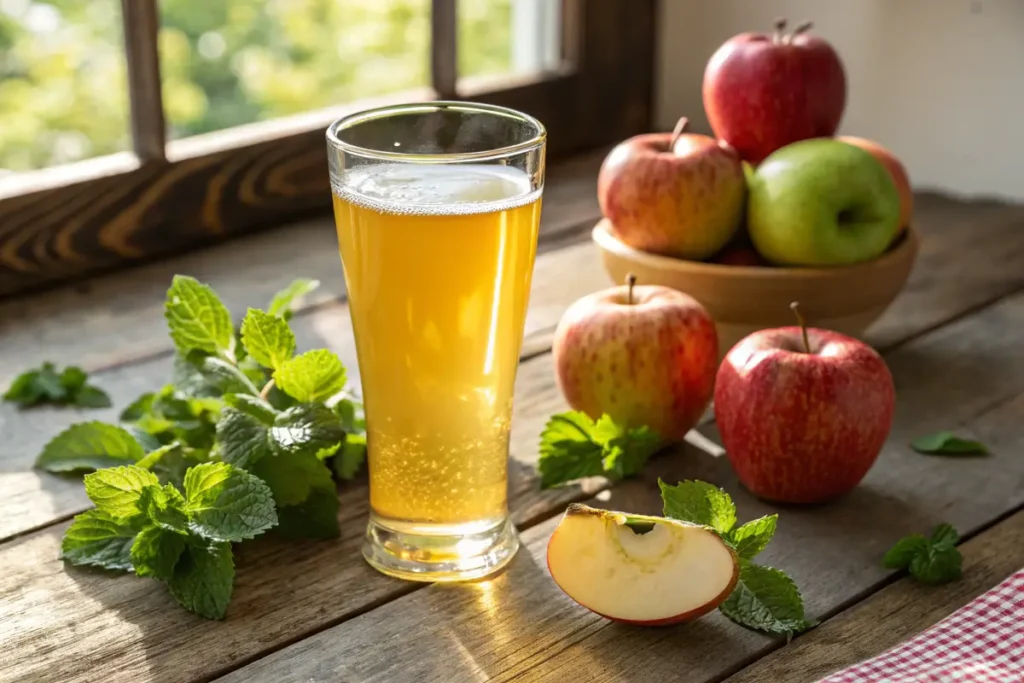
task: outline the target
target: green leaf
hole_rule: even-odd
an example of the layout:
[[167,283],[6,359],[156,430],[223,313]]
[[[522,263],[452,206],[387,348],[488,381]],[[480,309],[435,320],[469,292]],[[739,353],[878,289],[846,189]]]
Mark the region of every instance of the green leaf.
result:
[[3,395],[3,399],[7,401],[18,403],[24,406],[29,406],[35,404],[44,398],[43,389],[36,383],[41,370],[33,369],[22,373],[16,377]]
[[151,577],[166,581],[172,579],[175,565],[186,546],[186,537],[166,530],[156,526],[151,526],[142,530],[135,538],[130,551],[131,560],[137,575],[141,577]]
[[99,422],[89,422],[73,425],[56,436],[46,445],[36,461],[36,466],[51,472],[63,472],[89,470],[134,463],[145,455],[143,448],[129,432],[117,426]]
[[156,394],[153,392],[147,392],[137,398],[120,412],[119,420],[131,423],[136,422],[152,412],[152,408]]
[[212,544],[208,547],[187,546],[179,558],[168,584],[171,594],[185,608],[209,619],[223,619],[230,601],[233,587],[234,569],[231,547],[228,542]]
[[185,477],[186,510],[189,516],[189,526],[191,531],[212,541],[224,541],[237,542],[257,536],[276,524],[277,520],[271,491],[262,480],[243,470],[226,463],[206,463],[190,468]]
[[146,487],[142,492],[138,503],[138,507],[150,522],[164,530],[182,535],[187,537],[189,530],[189,520],[186,511],[186,502],[180,491],[171,484],[167,484],[162,487],[154,485]]
[[346,379],[345,367],[334,353],[325,349],[321,349],[307,352],[287,361],[275,370],[274,377],[276,384],[286,393],[300,402],[322,402],[340,392],[344,387]]
[[108,394],[103,390],[91,385],[86,385],[72,395],[71,402],[78,407],[93,408],[106,408],[111,406],[112,402]]
[[165,303],[165,314],[171,338],[180,353],[185,354],[195,350],[211,353],[230,353],[233,346],[233,328],[229,312],[211,288],[188,276],[176,275],[168,292]]
[[299,278],[292,281],[287,287],[275,294],[268,307],[267,312],[274,316],[290,317],[291,310],[293,303],[303,296],[312,292],[318,288],[320,284],[318,280],[306,278]]
[[891,548],[886,553],[883,559],[883,565],[888,568],[895,569],[907,569],[918,554],[922,552],[926,552],[930,542],[923,536],[919,534],[914,534],[901,539]]
[[278,532],[287,538],[300,539],[326,539],[337,538],[340,534],[338,519],[339,500],[336,491],[332,484],[330,487],[314,488],[307,499],[300,504],[291,506],[282,506],[278,508],[279,522]]
[[182,448],[180,442],[175,441],[152,450],[136,463],[137,466],[151,471],[162,463],[166,457]]
[[737,624],[770,634],[790,637],[813,626],[805,617],[802,597],[793,580],[780,570],[747,562],[742,562],[739,580],[734,590],[720,608],[723,614]]
[[158,485],[158,479],[152,472],[137,466],[121,466],[101,470],[84,476],[85,491],[92,502],[114,520],[125,521],[140,514],[138,503],[143,490],[148,486]]
[[73,564],[95,566],[113,570],[132,570],[130,551],[137,529],[131,524],[114,519],[101,510],[93,509],[76,516],[71,526],[66,530],[62,541],[61,554],[62,559]]
[[[602,464],[606,476],[618,479],[634,476],[640,473],[649,458],[663,447],[664,443],[657,433],[645,426],[624,431],[617,430],[617,434],[605,443]],[[602,423],[611,419],[605,414],[597,423],[598,433],[602,432]]]
[[336,413],[322,404],[308,403],[299,405],[278,414],[270,431],[270,437],[276,451],[283,454],[310,454],[320,457],[333,454],[344,440],[346,435],[339,418]]
[[200,351],[196,351],[189,354],[175,354],[173,365],[171,382],[177,391],[185,395],[195,397],[204,397],[219,396],[225,393],[233,393],[222,391],[210,383],[200,371],[198,365],[202,365],[202,359],[208,355]]
[[959,541],[959,535],[953,526],[947,523],[943,523],[936,526],[930,539],[932,544],[938,546],[955,546]]
[[703,481],[684,481],[675,486],[671,486],[659,480],[665,516],[680,520],[712,527],[721,534],[729,534],[736,522],[736,508],[729,495],[721,489]]
[[350,397],[345,397],[340,400],[334,405],[333,410],[338,416],[345,432],[349,434],[365,434],[366,430],[365,416],[363,406],[359,401]]
[[187,359],[196,369],[203,379],[203,384],[219,394],[238,394],[247,393],[253,395],[259,395],[259,391],[245,374],[234,365],[229,362],[215,356],[205,355],[201,352],[191,352]]
[[60,373],[59,382],[62,387],[68,395],[73,395],[85,386],[88,376],[86,372],[77,366],[68,366]]
[[541,435],[538,469],[541,475],[541,488],[548,488],[586,477],[603,475],[604,471],[604,446],[594,436],[595,423],[584,412],[572,411],[552,416],[547,423]]
[[278,411],[271,406],[268,402],[257,396],[253,396],[248,394],[229,394],[224,396],[224,401],[238,411],[242,412],[254,418],[263,424],[269,426],[273,425],[278,415]]
[[960,438],[951,432],[945,431],[916,438],[911,445],[914,450],[922,454],[959,456],[978,455],[986,455],[990,452],[986,446],[978,441]]
[[350,480],[357,474],[366,458],[367,451],[366,436],[362,434],[348,434],[344,442],[333,460],[333,468],[336,475],[342,480]]
[[909,569],[910,575],[922,583],[929,585],[938,585],[960,578],[962,574],[962,554],[955,546],[946,544],[929,544],[925,550],[916,554],[910,564]]
[[217,440],[220,445],[223,462],[249,470],[259,460],[272,455],[272,447],[269,437],[269,427],[250,414],[233,408],[228,408],[223,411],[217,426]]
[[287,322],[281,318],[270,315],[258,309],[249,308],[241,327],[243,343],[249,355],[265,367],[276,369],[292,358],[295,352],[296,340]]
[[733,529],[727,535],[726,539],[732,544],[740,558],[750,560],[764,549],[768,544],[776,531],[778,515],[774,514],[753,520]]
[[304,502],[315,487],[325,488],[329,487],[333,490],[334,485],[328,467],[312,453],[285,453],[261,459],[252,468],[253,473],[265,482],[273,494],[273,499],[279,506],[294,505]]

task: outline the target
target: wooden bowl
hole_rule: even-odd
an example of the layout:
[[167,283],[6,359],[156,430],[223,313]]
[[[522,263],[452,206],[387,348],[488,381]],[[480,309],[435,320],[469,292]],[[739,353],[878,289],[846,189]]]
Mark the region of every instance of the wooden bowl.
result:
[[601,251],[604,267],[614,282],[624,283],[629,273],[636,274],[638,284],[659,284],[688,293],[704,305],[716,322],[719,336],[720,355],[724,356],[735,343],[755,330],[796,324],[789,304],[796,300],[810,326],[834,330],[861,339],[864,332],[888,307],[903,287],[909,275],[919,247],[919,235],[910,227],[896,244],[878,259],[857,265],[829,268],[802,268],[759,266],[737,266],[685,260],[643,252],[626,245],[612,235],[610,222],[605,218],[595,226],[591,236]]

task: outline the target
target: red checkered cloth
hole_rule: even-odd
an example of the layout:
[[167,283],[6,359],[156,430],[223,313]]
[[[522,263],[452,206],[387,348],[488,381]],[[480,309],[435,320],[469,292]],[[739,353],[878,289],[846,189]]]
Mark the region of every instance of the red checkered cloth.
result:
[[876,657],[822,679],[821,683],[1024,683],[1024,568],[999,585],[916,637]]

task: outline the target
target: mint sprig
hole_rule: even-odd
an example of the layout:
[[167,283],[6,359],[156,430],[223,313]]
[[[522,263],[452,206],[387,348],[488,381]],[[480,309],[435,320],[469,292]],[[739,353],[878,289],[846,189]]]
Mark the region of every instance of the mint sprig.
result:
[[50,440],[37,460],[37,466],[52,472],[95,471],[84,478],[86,493],[97,507],[76,517],[62,540],[62,556],[65,562],[133,573],[163,581],[181,605],[207,618],[222,619],[230,602],[234,573],[233,544],[251,540],[271,529],[291,538],[331,538],[339,536],[337,480],[354,477],[366,456],[366,427],[360,404],[345,391],[346,369],[334,353],[320,349],[295,356],[295,337],[288,325],[293,302],[318,286],[315,280],[297,280],[273,298],[267,311],[249,309],[237,330],[232,324],[230,313],[211,288],[190,277],[176,276],[165,300],[165,315],[176,352],[171,384],[136,398],[120,415],[121,425],[91,422],[74,425]]
[[886,554],[883,559],[884,566],[892,569],[907,570],[912,577],[922,583],[930,585],[937,585],[949,582],[960,577],[962,573],[962,554],[956,547],[960,535],[951,525],[943,523],[937,526],[928,538],[920,534],[913,534],[899,540]]
[[962,438],[949,431],[943,431],[920,437],[912,441],[911,446],[914,450],[920,453],[930,455],[961,456],[971,456],[986,455],[990,453],[989,449],[982,443],[975,440]]
[[673,487],[659,480],[663,504],[663,514],[667,517],[706,526],[714,530],[736,551],[740,565],[739,581],[733,591],[720,607],[720,611],[731,620],[744,627],[770,634],[791,637],[814,626],[816,622],[806,618],[801,594],[792,579],[781,570],[752,563],[752,559],[767,546],[775,532],[777,524],[777,515],[762,517],[737,527],[736,507],[731,498],[724,490],[702,481],[683,481]]
[[662,439],[647,427],[628,429],[615,423],[609,415],[603,415],[596,421],[578,410],[552,416],[541,434],[539,468],[542,488],[549,488],[591,476],[604,476],[615,480],[637,475],[648,459],[664,445]]
[[109,396],[101,389],[88,383],[88,373],[76,366],[69,366],[58,372],[54,363],[44,362],[41,367],[23,372],[15,378],[8,389],[2,396],[4,400],[18,404],[22,409],[45,404],[91,408],[104,408],[112,405]]

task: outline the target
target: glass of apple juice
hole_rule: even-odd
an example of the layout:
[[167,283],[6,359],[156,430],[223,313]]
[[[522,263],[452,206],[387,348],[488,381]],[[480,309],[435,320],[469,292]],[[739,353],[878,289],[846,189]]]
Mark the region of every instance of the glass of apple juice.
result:
[[519,545],[507,508],[508,447],[513,395],[536,248],[544,180],[546,132],[540,122],[527,115],[501,107],[461,102],[434,102],[372,109],[340,119],[327,128],[327,142],[336,227],[358,357],[367,426],[370,516],[363,546],[364,558],[376,569],[399,578],[424,581],[457,581],[484,577],[510,562]]

